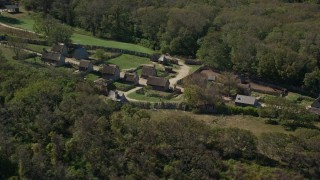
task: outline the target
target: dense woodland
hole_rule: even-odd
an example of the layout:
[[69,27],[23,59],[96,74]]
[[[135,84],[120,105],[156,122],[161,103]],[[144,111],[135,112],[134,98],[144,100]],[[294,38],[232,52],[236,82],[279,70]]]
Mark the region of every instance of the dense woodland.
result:
[[258,137],[246,130],[223,128],[216,128],[183,115],[158,117],[151,118],[150,112],[138,109],[128,105],[122,107],[111,101],[106,103],[97,95],[97,91],[91,83],[83,80],[80,75],[73,75],[64,69],[37,68],[18,61],[8,61],[0,55],[0,179],[12,178],[19,179],[108,179],[116,178],[147,179],[169,178],[180,179],[219,179],[241,177],[247,179],[285,179],[320,178],[320,145],[320,131],[316,129],[299,129],[292,135],[277,133],[265,133]]
[[44,13],[75,27],[81,27],[91,32],[95,36],[130,42],[138,43],[156,50],[177,55],[196,57],[212,67],[223,70],[232,70],[248,76],[279,84],[293,85],[299,87],[316,96],[320,91],[320,25],[319,0],[181,0],[174,1],[164,0],[153,0],[148,1],[136,0],[122,0],[118,1],[108,0],[22,0],[27,9]]

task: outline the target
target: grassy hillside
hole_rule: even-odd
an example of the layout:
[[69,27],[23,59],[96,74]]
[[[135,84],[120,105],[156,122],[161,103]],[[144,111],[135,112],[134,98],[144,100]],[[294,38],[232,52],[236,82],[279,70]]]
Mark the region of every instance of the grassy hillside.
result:
[[[83,44],[88,45],[94,45],[107,47],[123,49],[151,54],[155,51],[152,50],[139,45],[121,42],[114,41],[110,40],[106,40],[95,37],[92,36],[87,33],[80,33],[83,31],[77,31],[73,34],[72,41],[75,43]],[[24,13],[16,14],[12,14],[4,13],[4,14],[0,16],[0,22],[6,24],[23,29],[31,31],[33,31],[33,27],[34,21],[31,14],[30,13],[22,12]]]

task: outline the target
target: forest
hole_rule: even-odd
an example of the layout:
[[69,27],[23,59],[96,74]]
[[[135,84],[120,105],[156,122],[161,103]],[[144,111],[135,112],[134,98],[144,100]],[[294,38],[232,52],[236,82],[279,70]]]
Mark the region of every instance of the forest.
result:
[[112,179],[116,178],[127,179],[231,179],[235,178],[254,179],[289,179],[320,178],[320,130],[300,128],[293,135],[273,132],[260,134],[259,138],[250,131],[231,128],[221,128],[213,127],[184,115],[152,117],[150,111],[138,109],[131,105],[122,106],[112,101],[104,102],[97,94],[97,90],[91,82],[83,80],[80,75],[72,75],[64,69],[54,68],[37,68],[18,61],[9,61],[1,55],[0,62],[0,179]]
[[317,96],[320,90],[320,28],[319,0],[181,0],[174,1],[164,0],[154,0],[150,1],[134,0],[122,0],[118,1],[106,0],[95,0],[91,1],[81,0],[21,0],[27,10],[42,12],[45,17],[50,16],[74,27],[84,28],[96,36],[120,41],[137,43],[161,52],[193,58],[197,58],[210,66],[220,70],[234,71],[245,76],[258,79],[276,84],[298,87],[313,96]]

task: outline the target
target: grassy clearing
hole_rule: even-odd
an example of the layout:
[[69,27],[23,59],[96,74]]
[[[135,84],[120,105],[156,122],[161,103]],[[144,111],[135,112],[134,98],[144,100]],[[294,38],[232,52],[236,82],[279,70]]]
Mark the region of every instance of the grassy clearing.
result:
[[313,103],[314,99],[310,97],[305,96],[295,93],[289,92],[287,96],[285,98],[290,101],[294,102],[302,106],[309,106]]
[[[177,97],[175,97],[171,99],[167,99],[156,97],[151,97],[146,95],[135,93],[137,92],[134,92],[128,95],[128,97],[132,99],[135,99],[141,101],[149,102],[153,103],[158,102],[182,102],[183,98],[182,99],[182,95]],[[153,91],[157,93],[161,93],[169,95],[170,93],[165,92]]]
[[203,65],[186,65],[192,68],[190,69],[189,74],[192,74],[193,73],[201,67]]
[[[286,131],[282,126],[278,125],[273,125],[265,124],[266,119],[257,117],[238,115],[232,116],[210,115],[197,115],[190,112],[179,111],[179,114],[181,114],[192,117],[196,120],[201,121],[210,125],[214,127],[227,128],[237,128],[251,131],[253,133],[258,136],[262,134],[262,133],[275,132],[290,134],[291,134],[295,133],[291,131]],[[177,111],[173,110],[159,110],[157,111],[152,111],[152,116],[155,117],[164,116],[164,115],[168,117],[173,116],[177,114]]]
[[152,54],[154,51],[145,47],[139,45],[121,42],[114,41],[110,40],[104,40],[90,35],[86,35],[82,34],[74,33],[72,37],[72,41],[75,43],[87,45],[94,45],[106,47],[116,48],[123,49],[140,52],[150,54]]
[[119,66],[121,70],[122,69],[133,69],[138,67],[143,64],[151,64],[151,61],[147,58],[140,57],[136,56],[123,54],[124,55],[122,55],[118,57],[107,61],[109,63],[111,63]]
[[13,60],[14,52],[13,53],[12,49],[1,46],[0,47],[0,51],[1,51],[3,56],[7,59],[9,60]]
[[87,73],[89,74],[86,74],[85,78],[90,81],[94,81],[100,78],[99,76],[91,73]]
[[34,21],[31,14],[26,12],[21,12],[23,13],[15,14],[5,13],[1,16],[0,17],[0,22],[16,27],[23,29],[30,30],[28,31],[33,31],[33,27]]
[[[72,41],[75,43],[87,45],[94,45],[107,47],[124,49],[134,51],[151,54],[155,51],[139,45],[133,44],[114,41],[109,40],[105,40],[95,37],[93,37],[90,33],[80,29],[76,28],[75,29],[74,33],[72,37]],[[33,21],[32,15],[31,13],[23,12],[22,13],[16,14],[12,14],[6,13],[5,12],[3,16],[0,16],[0,22],[16,27],[23,29],[30,30],[28,31],[33,31],[34,19]]]
[[38,45],[32,44],[28,44],[27,47],[29,49],[36,52],[41,53],[43,49],[44,48],[48,50],[52,48],[48,46]]
[[121,82],[115,82],[113,83],[117,90],[123,91],[126,92],[136,87],[136,86],[128,84]]

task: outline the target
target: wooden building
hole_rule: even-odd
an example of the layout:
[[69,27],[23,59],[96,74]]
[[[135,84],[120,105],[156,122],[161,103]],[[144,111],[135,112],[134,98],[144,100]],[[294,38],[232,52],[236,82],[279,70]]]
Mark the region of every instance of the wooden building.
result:
[[92,72],[93,70],[93,65],[91,61],[87,60],[81,60],[79,66],[79,71],[86,72]]
[[132,73],[126,72],[124,76],[124,80],[125,82],[130,84],[137,85],[139,84],[139,77],[137,73],[136,72]]
[[157,76],[157,72],[155,67],[154,66],[144,65],[142,68],[141,78],[145,78],[146,79],[151,76]]
[[168,91],[169,89],[170,84],[169,80],[165,78],[159,77],[150,76],[147,80],[147,85],[152,87],[155,90],[164,91]]
[[41,61],[45,62],[43,63],[48,63],[49,65],[56,66],[61,66],[65,64],[65,58],[62,54],[54,52],[43,51]]
[[115,65],[109,64],[107,65],[103,65],[103,66],[100,71],[101,71],[102,77],[107,80],[109,80],[116,81],[120,79],[120,68],[117,66]]

